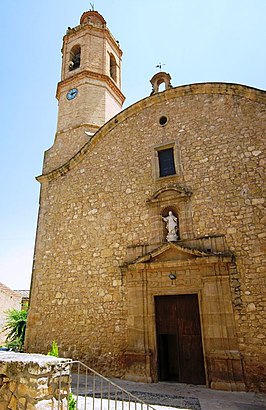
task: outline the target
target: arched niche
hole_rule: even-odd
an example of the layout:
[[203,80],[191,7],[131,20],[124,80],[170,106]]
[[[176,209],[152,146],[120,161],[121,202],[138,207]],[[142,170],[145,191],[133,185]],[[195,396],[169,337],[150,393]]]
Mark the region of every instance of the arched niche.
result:
[[81,49],[80,45],[76,45],[71,49],[70,54],[69,71],[72,71],[80,67],[81,59]]
[[151,230],[150,243],[161,243],[166,242],[167,231],[163,219],[171,211],[173,212],[174,216],[178,218],[178,240],[184,240],[194,237],[193,230],[191,202],[192,191],[188,188],[177,184],[172,184],[172,185],[160,188],[146,201],[149,207],[151,226]]
[[117,81],[117,67],[116,60],[113,54],[111,52],[110,57],[110,76],[116,83]]
[[156,74],[155,74],[150,81],[152,85],[152,90],[151,94],[155,94],[162,91],[172,88],[171,81],[171,77],[169,73],[164,72],[160,72]]

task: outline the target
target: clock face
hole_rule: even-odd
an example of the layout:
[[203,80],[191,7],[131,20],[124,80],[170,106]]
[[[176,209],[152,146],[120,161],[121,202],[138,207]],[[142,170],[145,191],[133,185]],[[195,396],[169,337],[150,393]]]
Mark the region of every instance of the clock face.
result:
[[66,96],[68,100],[72,100],[77,96],[78,92],[79,91],[75,88],[72,89],[68,91]]

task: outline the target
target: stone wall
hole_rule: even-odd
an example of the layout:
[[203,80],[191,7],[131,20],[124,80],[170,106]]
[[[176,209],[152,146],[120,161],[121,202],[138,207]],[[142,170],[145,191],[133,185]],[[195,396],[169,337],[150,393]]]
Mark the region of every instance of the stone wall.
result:
[[[242,358],[248,389],[265,389],[266,374],[262,367],[266,357],[265,266],[264,256],[265,224],[264,208],[265,196],[263,181],[265,173],[265,93],[248,87],[225,84],[199,84],[168,90],[144,99],[125,110],[100,129],[91,140],[74,157],[61,167],[39,178],[42,183],[41,199],[26,346],[36,351],[46,352],[53,339],[58,341],[61,353],[67,357],[77,358],[108,375],[124,376],[126,372],[125,353],[131,342],[128,329],[133,327],[137,331],[138,321],[130,323],[128,298],[129,284],[121,269],[125,264],[129,247],[137,246],[147,250],[161,246],[165,240],[162,217],[165,207],[173,207],[180,216],[180,238],[192,244],[195,238],[222,235],[235,261],[235,271],[227,270],[227,292],[231,277],[233,296],[229,306],[231,327],[225,325],[224,334],[229,335],[233,326],[234,345]],[[174,145],[178,172],[174,175],[158,178],[156,150]],[[192,292],[192,286],[175,282],[171,287],[171,293]],[[146,314],[143,320],[146,325],[145,335],[151,325],[150,334],[156,334],[154,314],[150,322]],[[153,290],[153,295],[170,291],[157,280],[158,288]],[[200,309],[209,308],[208,299],[200,301]],[[165,116],[169,119],[164,127],[160,125],[160,116]],[[151,351],[156,361],[156,342]],[[219,272],[218,267],[214,276],[218,284]],[[209,320],[206,324],[206,330],[214,325]],[[165,270],[169,269],[168,262],[163,260]],[[216,252],[211,242],[209,252]],[[49,156],[45,167],[49,168]],[[154,309],[152,298],[149,305]],[[144,285],[152,283],[143,280]],[[208,269],[203,267],[202,274]]]
[[[37,410],[58,409],[62,410],[67,409],[67,397],[69,393],[70,385],[70,372],[69,365],[65,364],[66,360],[59,359],[49,356],[31,354],[6,353],[0,352],[0,410]],[[59,382],[60,384],[60,394],[59,391]]]

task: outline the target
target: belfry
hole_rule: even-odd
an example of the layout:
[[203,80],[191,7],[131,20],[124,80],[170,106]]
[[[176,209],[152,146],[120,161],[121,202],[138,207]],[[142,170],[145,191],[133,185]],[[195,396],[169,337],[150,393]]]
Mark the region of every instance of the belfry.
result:
[[73,28],[68,28],[63,40],[61,81],[58,83],[56,96],[58,100],[58,117],[57,130],[53,147],[47,151],[46,171],[62,164],[76,153],[77,149],[82,147],[97,130],[112,117],[120,112],[125,98],[121,91],[121,64],[122,52],[119,45],[110,32],[103,17],[96,11],[87,11],[80,17],[80,25]]

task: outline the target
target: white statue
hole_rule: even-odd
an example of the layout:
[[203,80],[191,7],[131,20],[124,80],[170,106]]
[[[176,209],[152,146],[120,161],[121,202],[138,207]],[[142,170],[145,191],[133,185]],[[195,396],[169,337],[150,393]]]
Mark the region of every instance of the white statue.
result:
[[172,212],[173,211],[169,211],[169,215],[166,217],[162,217],[162,218],[166,223],[166,228],[168,231],[168,235],[167,233],[166,239],[168,242],[172,241],[176,241],[178,240],[177,231],[178,224],[177,221],[177,217],[174,216]]

